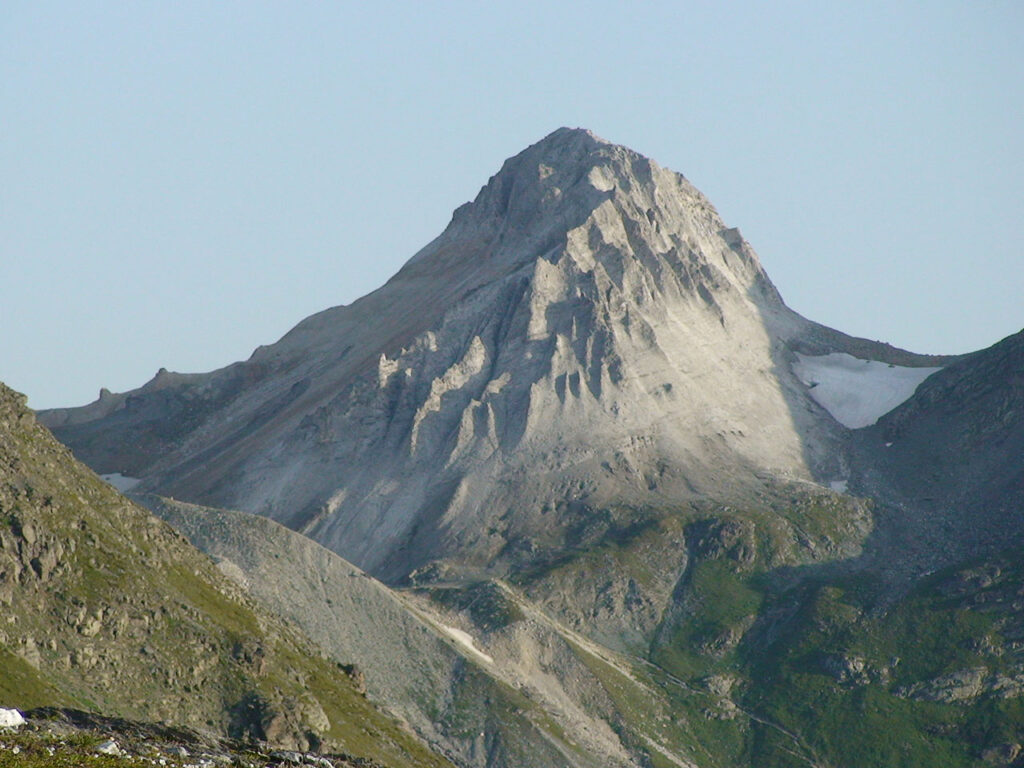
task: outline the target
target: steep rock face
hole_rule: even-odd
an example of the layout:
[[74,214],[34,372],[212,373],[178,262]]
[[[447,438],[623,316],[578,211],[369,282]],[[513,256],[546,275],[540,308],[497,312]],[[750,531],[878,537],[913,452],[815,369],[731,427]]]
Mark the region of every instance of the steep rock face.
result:
[[357,302],[316,314],[247,361],[201,377],[163,373],[134,394],[106,395],[89,407],[44,413],[45,422],[97,470],[143,477],[141,490],[264,514],[304,532],[375,574],[397,579],[458,552],[458,567],[502,572],[559,548],[592,511],[626,499],[636,505],[699,497],[741,500],[758,489],[765,477],[825,481],[844,472],[837,445],[845,431],[807,395],[807,388],[791,371],[794,349],[811,355],[842,351],[920,365],[930,361],[816,326],[787,309],[746,242],[683,177],[626,148],[606,143],[586,131],[561,129],[505,163],[472,203],[458,209],[445,232],[411,259],[388,284]]
[[912,553],[921,570],[941,567],[967,557],[990,554],[1004,547],[1024,543],[1024,461],[1024,330],[984,350],[972,353],[926,380],[911,398],[881,418],[876,425],[856,433],[855,490],[876,497],[895,512],[882,522],[880,533],[894,538],[890,545]]
[[[1024,452],[1024,330],[947,368],[924,382],[911,399],[882,418],[868,438],[887,443],[885,471],[898,481],[906,494],[916,496],[944,496],[956,499],[956,503],[972,502],[982,506],[1020,504],[1024,490],[1024,466],[1020,463]],[[916,453],[916,463],[928,465],[930,472],[900,464]]]

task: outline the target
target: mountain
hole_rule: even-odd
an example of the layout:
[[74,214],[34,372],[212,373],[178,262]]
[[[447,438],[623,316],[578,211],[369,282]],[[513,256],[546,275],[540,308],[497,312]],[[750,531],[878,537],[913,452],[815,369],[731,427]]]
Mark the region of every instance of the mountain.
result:
[[376,759],[394,767],[447,764],[365,700],[348,674],[326,658],[294,629],[260,608],[170,527],[130,502],[80,464],[38,424],[20,396],[0,384],[0,658],[0,703],[21,708],[61,705],[150,721],[159,720],[239,738],[253,738],[291,749],[321,749]]
[[449,226],[381,288],[353,304],[317,313],[247,361],[205,375],[159,374],[139,391],[102,397],[88,407],[41,413],[43,421],[96,471],[141,478],[138,490],[266,515],[317,540],[373,574],[394,582],[419,570],[484,569],[497,575],[551,559],[582,536],[592,538],[613,523],[591,513],[620,503],[657,507],[702,497],[747,502],[772,481],[842,481],[847,475],[838,448],[845,430],[818,405],[791,367],[798,354],[846,353],[900,366],[928,366],[942,362],[840,334],[803,319],[786,307],[746,242],[683,177],[624,147],[610,144],[585,131],[561,129],[505,163],[474,200],[456,211]]
[[583,130],[561,129],[507,161],[443,231],[381,288],[356,302],[316,314],[247,360],[207,374],[160,373],[144,387],[84,406],[41,413],[40,418],[90,466],[131,490],[213,556],[256,601],[300,626],[332,659],[359,664],[371,699],[393,711],[460,766],[642,766],[1019,765],[1024,757],[1024,592],[1021,446],[1024,438],[1022,334],[966,356],[923,356],[826,328],[789,310],[746,242],[684,177]]

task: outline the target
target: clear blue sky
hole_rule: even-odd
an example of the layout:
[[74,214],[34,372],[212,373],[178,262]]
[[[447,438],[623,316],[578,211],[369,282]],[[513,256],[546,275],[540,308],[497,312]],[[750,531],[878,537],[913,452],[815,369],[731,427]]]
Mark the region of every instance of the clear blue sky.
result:
[[62,2],[5,0],[0,21],[0,379],[27,393],[34,408],[88,403],[103,385],[117,392],[140,386],[159,369],[206,371],[245,357],[314,311],[353,300],[381,284],[447,224],[452,209],[473,197],[504,159],[562,125],[586,127],[684,174],[707,194],[729,224],[741,228],[789,304],[807,316],[846,331],[925,352],[957,352],[984,347],[1024,326],[1024,5],[1019,0],[903,3],[473,2]]

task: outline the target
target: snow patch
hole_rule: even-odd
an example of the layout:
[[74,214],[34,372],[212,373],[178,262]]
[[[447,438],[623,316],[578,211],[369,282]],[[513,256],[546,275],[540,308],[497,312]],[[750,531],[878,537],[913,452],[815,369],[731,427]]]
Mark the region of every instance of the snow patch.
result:
[[922,382],[942,367],[902,367],[871,360],[862,360],[845,353],[834,353],[822,356],[808,356],[797,353],[798,362],[793,365],[793,371],[810,390],[811,397],[829,412],[838,422],[853,430],[872,425],[882,416],[911,397]]
[[467,632],[442,624],[441,627],[445,633],[458,643],[471,652],[488,663],[493,664],[495,659],[481,651],[475,646],[473,638]]
[[127,492],[140,483],[142,479],[122,475],[121,473],[101,474],[100,478],[121,492]]

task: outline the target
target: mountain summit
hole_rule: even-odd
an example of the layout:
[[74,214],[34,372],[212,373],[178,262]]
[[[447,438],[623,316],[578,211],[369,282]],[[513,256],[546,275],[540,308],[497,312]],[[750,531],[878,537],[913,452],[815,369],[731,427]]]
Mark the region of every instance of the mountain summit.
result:
[[374,574],[393,580],[426,572],[484,571],[499,574],[540,562],[615,522],[619,507],[661,509],[682,499],[746,500],[775,482],[844,482],[846,469],[835,447],[847,430],[794,372],[797,355],[849,354],[891,364],[934,365],[936,361],[849,337],[806,320],[787,308],[746,241],[684,177],[625,147],[603,141],[586,130],[561,128],[504,163],[472,202],[459,207],[444,232],[409,260],[388,283],[359,301],[308,317],[275,344],[257,349],[249,360],[202,376],[161,373],[141,389],[80,408],[47,412],[42,418],[97,471],[141,478],[140,490],[267,515],[309,535]]

